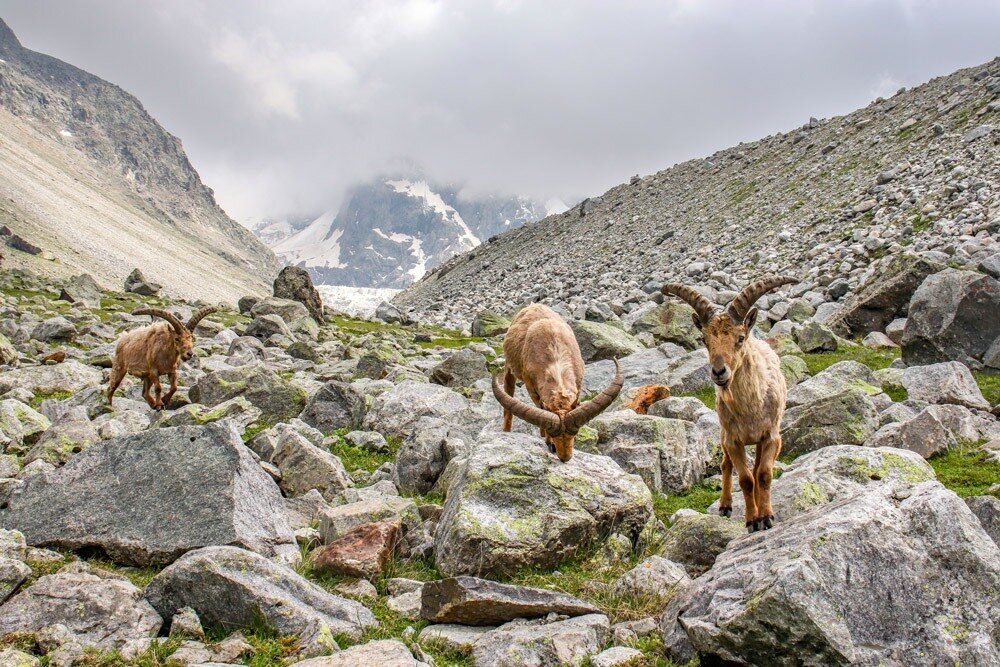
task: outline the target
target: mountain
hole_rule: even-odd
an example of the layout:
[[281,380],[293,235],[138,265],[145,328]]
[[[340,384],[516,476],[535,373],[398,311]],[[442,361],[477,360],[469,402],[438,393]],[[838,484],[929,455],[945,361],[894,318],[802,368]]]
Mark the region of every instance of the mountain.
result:
[[298,217],[272,218],[251,218],[243,221],[244,226],[251,230],[256,237],[271,249],[304,229],[315,220],[316,216]]
[[506,313],[531,300],[563,305],[575,313],[598,301],[623,315],[670,279],[699,285],[720,299],[762,273],[784,271],[802,277],[814,292],[834,301],[877,273],[900,252],[916,252],[955,265],[975,268],[984,252],[997,252],[1000,230],[1000,58],[989,63],[941,77],[841,117],[806,122],[803,126],[680,164],[645,177],[638,176],[561,214],[501,235],[498,239],[449,260],[393,299],[395,304],[420,319],[464,326],[483,307]]
[[124,278],[136,267],[177,297],[233,300],[243,294],[263,292],[280,266],[271,252],[247,230],[226,215],[190,163],[179,140],[164,130],[135,97],[114,85],[62,61],[24,48],[9,27],[0,19],[0,225],[42,251],[42,255],[7,250],[6,266],[27,268],[59,277],[86,271],[105,286],[120,289]]
[[536,202],[517,196],[467,196],[456,186],[430,183],[421,177],[392,176],[380,178],[350,190],[341,208],[325,212],[305,228],[273,246],[274,252],[286,263],[306,268],[318,284],[389,288],[403,288],[457,253],[467,251],[499,233],[534,221],[544,216],[545,208]]

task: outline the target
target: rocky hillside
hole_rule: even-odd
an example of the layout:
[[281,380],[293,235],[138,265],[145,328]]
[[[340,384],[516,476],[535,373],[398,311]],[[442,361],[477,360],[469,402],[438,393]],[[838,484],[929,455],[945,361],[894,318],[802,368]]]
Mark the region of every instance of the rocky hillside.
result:
[[225,214],[189,162],[178,139],[165,131],[144,109],[137,99],[110,83],[56,59],[23,48],[9,27],[0,19],[0,223],[18,238],[13,242],[8,234],[7,266],[26,267],[60,277],[85,270],[106,286],[118,286],[135,266],[174,294],[192,298],[235,300],[240,295],[265,290],[265,278],[277,272],[277,260],[252,234]]
[[905,250],[958,266],[976,267],[985,247],[1000,236],[1000,59],[944,76],[841,117],[810,121],[799,128],[678,165],[616,187],[567,212],[501,235],[498,239],[452,259],[395,298],[395,303],[417,319],[465,327],[483,306],[504,314],[532,300],[555,305],[570,313],[600,303],[621,314],[635,307],[667,280],[677,279],[697,284],[722,300],[749,279],[766,272],[793,272],[834,304]]
[[[306,268],[318,284],[384,288],[401,288],[420,278],[428,271],[457,254],[471,249],[495,235],[542,218],[545,209],[538,203],[516,196],[466,197],[454,186],[431,183],[419,176],[408,175],[381,178],[352,190],[339,210],[325,213],[305,228],[272,246],[278,257],[288,264]],[[264,226],[259,233],[274,233],[274,226]]]
[[[578,433],[573,458],[561,463],[532,428],[517,419],[514,433],[501,433],[501,411],[489,388],[507,322],[497,315],[477,317],[475,338],[435,326],[398,324],[402,314],[383,303],[377,321],[323,317],[303,273],[285,269],[274,289],[304,300],[248,297],[203,319],[195,331],[195,359],[180,369],[180,389],[165,410],[152,410],[130,377],[109,406],[104,394],[116,337],[149,321],[130,312],[145,304],[189,316],[194,304],[132,293],[77,294],[79,287],[8,270],[0,274],[0,664],[161,666],[217,663],[277,667],[590,665],[998,665],[1000,574],[1000,381],[980,370],[1000,349],[1000,252],[983,263],[984,272],[959,270],[909,255],[876,281],[848,294],[837,326],[866,337],[860,345],[823,325],[829,308],[813,308],[805,282],[765,298],[769,344],[779,353],[789,392],[781,433],[785,445],[771,493],[778,522],[769,530],[747,534],[739,490],[731,519],[718,514],[720,425],[705,351],[683,304],[648,302],[628,333],[596,306],[571,323],[586,359],[585,394],[606,386],[618,357],[626,380],[622,397]],[[640,414],[624,406],[650,383],[672,393]]]

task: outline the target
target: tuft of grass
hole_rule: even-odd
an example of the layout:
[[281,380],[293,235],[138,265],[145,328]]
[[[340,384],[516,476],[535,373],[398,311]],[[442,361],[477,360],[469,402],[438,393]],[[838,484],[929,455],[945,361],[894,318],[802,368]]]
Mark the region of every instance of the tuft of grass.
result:
[[989,487],[1000,482],[1000,463],[987,461],[985,452],[974,444],[953,448],[942,454],[928,459],[928,462],[934,470],[939,482],[962,497],[983,495]]
[[711,504],[718,500],[721,491],[714,484],[703,482],[686,492],[678,494],[666,494],[658,493],[654,494],[654,514],[666,525],[670,525],[670,517],[678,510],[684,508],[693,509],[700,512],[705,512]]
[[841,346],[838,350],[833,352],[811,353],[798,355],[804,360],[811,375],[815,375],[830,366],[841,361],[850,360],[859,362],[874,370],[878,370],[887,367],[900,356],[900,351],[896,349],[886,350],[875,350],[862,346],[852,346]]
[[992,405],[1000,404],[1000,374],[996,373],[986,373],[978,372],[973,374],[980,389],[987,401]]
[[697,391],[681,392],[675,395],[679,397],[693,397],[698,399],[711,409],[716,410],[716,391],[714,387],[708,387]]
[[29,404],[34,409],[38,409],[43,401],[48,400],[64,400],[73,396],[73,392],[59,390],[55,391],[35,394],[32,398]]
[[349,444],[343,437],[347,429],[342,429],[334,433],[336,440],[329,447],[330,452],[339,457],[347,470],[351,472],[362,470],[372,473],[385,463],[394,461],[402,442],[397,438],[386,438],[390,448],[385,452],[374,452]]
[[271,427],[273,425],[266,422],[260,421],[249,425],[243,432],[242,439],[244,442],[248,442],[261,432]]
[[96,568],[124,576],[134,585],[143,590],[149,583],[161,570],[160,568],[150,567],[127,567],[118,565],[106,558],[102,557],[85,559],[87,563]]

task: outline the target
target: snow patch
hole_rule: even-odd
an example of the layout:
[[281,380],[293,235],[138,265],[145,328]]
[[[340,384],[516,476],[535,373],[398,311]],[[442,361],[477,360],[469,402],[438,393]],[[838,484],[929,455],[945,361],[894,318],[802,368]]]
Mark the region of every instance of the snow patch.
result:
[[337,210],[330,210],[319,217],[303,230],[272,247],[275,254],[284,259],[290,264],[301,263],[308,267],[345,268],[346,264],[340,262],[340,250],[339,239],[345,230],[339,229],[331,230],[330,226],[336,217]]
[[432,191],[426,181],[413,182],[405,180],[396,180],[394,181],[386,181],[386,185],[392,187],[395,191],[424,201],[424,205],[430,208],[440,215],[444,220],[456,223],[461,231],[459,242],[466,249],[471,249],[478,246],[481,242],[470,229],[457,211],[446,203],[436,192]]
[[68,137],[70,138],[74,136],[71,132],[65,129],[59,130],[59,134],[64,137]]
[[560,198],[550,198],[545,204],[546,216],[564,213],[566,211],[570,209]]
[[331,310],[355,317],[369,318],[373,316],[376,308],[383,301],[390,301],[400,290],[384,288],[374,288],[322,285],[315,285],[325,306]]

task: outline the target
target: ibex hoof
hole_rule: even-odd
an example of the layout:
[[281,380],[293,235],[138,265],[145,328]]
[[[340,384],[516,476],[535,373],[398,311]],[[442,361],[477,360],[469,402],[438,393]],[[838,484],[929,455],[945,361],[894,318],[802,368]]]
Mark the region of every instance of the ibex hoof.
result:
[[556,448],[554,444],[552,443],[547,443],[547,446],[550,453],[556,453]]
[[762,519],[764,529],[771,529],[774,524],[774,516],[767,516]]
[[746,522],[746,526],[748,533],[752,533],[765,530],[764,519],[758,519],[756,520]]
[[732,517],[732,507],[720,507],[719,512],[720,516],[727,517]]

